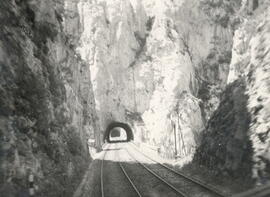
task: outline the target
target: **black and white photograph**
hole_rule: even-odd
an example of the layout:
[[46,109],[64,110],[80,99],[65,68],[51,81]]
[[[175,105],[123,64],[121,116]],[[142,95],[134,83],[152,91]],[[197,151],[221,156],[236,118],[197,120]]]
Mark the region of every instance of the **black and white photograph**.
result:
[[0,197],[270,197],[270,0],[0,0]]

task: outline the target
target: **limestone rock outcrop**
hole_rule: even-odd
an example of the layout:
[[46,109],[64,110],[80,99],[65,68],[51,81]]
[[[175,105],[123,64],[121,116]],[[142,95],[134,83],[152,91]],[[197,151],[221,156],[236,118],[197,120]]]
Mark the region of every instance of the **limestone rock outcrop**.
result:
[[[218,163],[217,171],[226,169],[226,173],[234,174],[241,165],[246,163],[247,167],[238,173],[258,177],[264,174],[269,165],[267,157],[267,137],[258,137],[267,135],[267,99],[267,88],[257,91],[261,87],[267,87],[267,51],[266,42],[267,30],[263,34],[255,29],[267,29],[268,9],[269,5],[267,1],[245,0],[230,1],[222,0],[213,1],[207,0],[195,1],[171,1],[167,0],[157,1],[140,0],[120,1],[109,1],[99,0],[85,3],[80,15],[87,16],[82,22],[88,31],[82,32],[81,43],[82,58],[91,64],[92,71],[92,80],[100,127],[104,130],[111,121],[120,121],[127,122],[132,125],[135,131],[135,139],[158,146],[163,155],[167,157],[181,157],[192,156],[197,151],[195,160],[206,156],[205,165],[209,167],[210,160]],[[224,135],[228,137],[221,143],[226,157],[220,160],[219,145],[215,140],[220,138]],[[254,54],[262,54],[264,49],[266,55],[259,55],[264,66],[254,60]],[[258,73],[263,73],[266,82],[261,82]],[[265,42],[260,52],[256,43]],[[215,158],[207,157],[207,151],[212,151]],[[252,115],[254,108],[259,109],[256,115]],[[238,147],[234,146],[237,140],[242,141]],[[265,25],[260,28],[260,23],[266,19]],[[260,122],[253,123],[258,115]],[[250,166],[250,162],[256,162],[255,166]],[[232,128],[230,132],[222,127]],[[234,150],[240,155],[237,159]],[[255,102],[257,95],[260,99]],[[231,114],[230,109],[236,112]],[[248,80],[249,76],[253,81]]]
[[96,117],[93,92],[91,84],[89,64],[81,60],[76,50],[82,29],[76,2],[48,0],[48,1],[3,0],[0,4],[0,96],[0,193],[6,196],[28,196],[31,191],[37,196],[71,196],[80,181],[90,161],[90,157],[88,152],[87,139],[94,135]]
[[[82,23],[86,27],[81,38],[81,48],[77,49],[82,52],[82,59],[90,63],[93,87],[100,126],[104,130],[111,121],[127,121],[136,128],[141,127],[138,132],[139,139],[156,145],[170,152],[175,152],[173,143],[169,143],[168,147],[162,143],[166,139],[172,139],[176,131],[179,145],[178,152],[189,154],[193,153],[199,142],[198,137],[205,123],[218,105],[220,92],[225,88],[230,62],[230,51],[232,44],[232,31],[230,26],[211,20],[204,9],[204,4],[198,1],[143,1],[139,0],[125,1],[100,1],[85,2],[80,12],[84,19]],[[180,141],[187,141],[185,149]]]
[[232,57],[228,79],[228,86],[224,93],[219,107],[212,116],[204,131],[202,145],[199,147],[195,157],[199,162],[218,172],[225,173],[237,177],[242,177],[255,178],[258,184],[262,184],[268,182],[270,177],[269,168],[270,157],[269,154],[269,70],[269,29],[270,25],[269,20],[269,1],[252,1],[243,1],[242,7],[235,17],[238,18],[239,23],[234,34],[234,40],[232,50]]

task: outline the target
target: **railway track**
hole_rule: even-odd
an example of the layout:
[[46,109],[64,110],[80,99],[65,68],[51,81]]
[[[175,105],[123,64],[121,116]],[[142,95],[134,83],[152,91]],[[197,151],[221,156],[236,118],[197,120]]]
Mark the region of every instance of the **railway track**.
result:
[[165,185],[167,186],[174,191],[177,196],[184,197],[191,197],[182,191],[178,189],[167,181],[160,176],[144,164],[142,163],[138,160],[130,153],[128,149],[125,148],[124,150],[126,151],[131,158],[139,164],[146,170],[160,181]]
[[122,164],[120,160],[120,157],[118,153],[118,164],[121,170],[125,176],[132,187],[137,195],[137,196],[142,197],[141,193],[139,191],[128,174]]
[[[118,195],[113,194],[109,191],[113,191],[113,186],[111,185],[109,180],[105,176],[106,172],[105,171],[104,163],[106,163],[106,165],[114,165],[113,170],[115,174],[110,174],[110,176],[115,176],[116,173],[119,177],[116,177],[118,181],[119,181],[126,184],[116,185],[123,188],[119,189],[119,191],[121,191],[124,187],[126,191],[126,193],[124,193],[125,196],[134,197],[142,197],[142,196],[132,181],[129,175],[128,175],[120,161],[119,152],[119,148],[117,144],[113,144],[115,145],[108,145],[104,151],[104,152],[101,163],[100,174],[100,191],[101,197],[111,197],[112,195],[121,197],[123,193],[119,192],[120,196]],[[113,151],[114,152],[109,154],[114,154],[113,158],[114,162],[111,161],[104,161],[106,157],[107,152],[113,150]],[[129,180],[128,181],[127,183],[125,179]],[[110,163],[111,162],[111,164],[107,164]],[[109,169],[112,170],[112,169],[113,168]]]
[[[128,162],[121,162],[120,156],[121,150],[120,145],[116,144],[114,146],[114,159],[115,163],[116,171],[118,171],[116,165],[120,168],[118,174],[124,174],[119,177],[118,175],[118,181],[126,183],[120,186],[127,188],[125,193],[120,193],[119,197],[124,196],[136,196],[140,197],[149,196],[148,194],[147,187],[151,188],[147,182],[139,182],[137,181],[148,174],[152,175],[147,178],[149,181],[149,178],[155,180],[156,184],[160,185],[164,189],[162,190],[170,191],[170,196],[191,197],[197,196],[226,197],[222,194],[208,186],[181,173],[157,161],[146,155],[142,152],[133,144],[129,143],[122,147],[122,151],[125,151],[127,156],[133,160],[136,163],[130,162],[134,164],[132,165]],[[104,161],[108,150],[111,150],[112,145],[108,145],[105,150],[101,161],[100,178],[101,197],[107,197],[111,196],[110,190],[105,190],[104,186],[108,187],[104,182],[104,174]],[[141,166],[144,170],[142,176],[137,175],[136,169],[134,175],[134,165]],[[200,187],[201,191],[203,187],[204,192],[198,191],[200,192],[195,191],[196,196],[188,191],[188,186],[192,191],[194,187]],[[176,184],[182,181],[183,182],[189,181],[193,183],[192,187],[189,185],[181,183],[183,185]],[[145,158],[150,161],[155,163],[148,166],[145,162]],[[144,159],[138,159],[138,155],[140,157],[137,153],[138,153],[144,157]],[[181,180],[176,180],[180,178],[178,177],[185,178],[185,181]],[[205,194],[206,189],[210,195]],[[164,177],[167,173],[169,175]],[[164,170],[159,170],[162,168]],[[128,150],[132,148],[132,150]],[[128,186],[126,185],[128,182]],[[132,151],[134,150],[137,152]],[[129,170],[125,169],[128,168]],[[174,178],[171,177],[174,176]]]
[[[141,165],[152,175],[160,181],[166,186],[168,186],[168,188],[170,188],[177,194],[173,196],[188,197],[190,197],[189,196],[183,193],[176,188],[165,180],[160,177],[143,164],[141,163],[133,157],[132,156],[126,149],[122,149],[125,151],[127,151],[128,155],[134,160],[137,162],[136,163]],[[120,160],[119,152],[120,151],[115,151],[115,158],[117,158],[117,162],[122,172],[125,176],[131,186],[132,186],[134,193],[136,193],[136,196],[140,197],[149,196],[147,195],[143,195],[142,192],[139,191],[134,183],[134,182],[131,177],[127,172]],[[106,156],[107,151],[105,151],[102,158],[101,169],[101,174],[100,172],[101,178],[100,177],[101,183],[101,196],[103,197],[108,196],[104,191],[105,186],[104,181],[104,160]],[[118,145],[115,145],[114,149],[118,149]],[[131,194],[123,194],[123,196],[128,196]],[[109,147],[106,148],[109,149]],[[116,153],[118,152],[118,154]],[[142,182],[141,184],[143,184]]]
[[[100,181],[101,193],[101,197],[105,197],[104,188],[104,182],[103,178],[104,176],[103,172],[104,166],[104,160],[107,153],[107,151],[104,151],[104,152],[101,163],[100,176]],[[110,147],[110,146],[109,144],[106,148],[106,149]]]
[[[177,176],[182,178],[191,183],[195,185],[193,186],[199,188],[197,187],[203,188],[204,191],[206,191],[212,195],[210,196],[224,197],[229,196],[222,193],[216,189],[209,185],[201,182],[201,181],[198,180],[188,176],[169,167],[168,166],[161,163],[150,157],[142,152],[137,148],[135,144],[131,143],[129,143],[128,146],[133,148],[133,150],[134,150],[142,155],[149,160],[150,160],[155,163],[162,167],[162,168],[166,169],[172,173],[173,173]],[[186,196],[188,196],[187,194]],[[133,145],[130,145],[131,144]]]
[[[203,196],[214,196],[221,197],[230,196],[222,193],[213,187],[198,180],[188,176],[180,172],[173,169],[168,166],[161,163],[150,157],[138,149],[136,145],[132,143],[127,143],[122,150],[126,152],[129,158],[136,162],[135,164],[140,166],[146,171],[143,173],[151,174],[154,179],[160,182],[163,188],[168,188],[165,190],[171,190],[174,196],[186,197]],[[121,162],[120,156],[119,145],[115,144],[114,147],[114,153],[115,167],[119,169],[118,174],[122,174],[120,178],[117,179],[125,183],[122,187],[126,188],[125,192],[120,192],[118,196],[126,196],[139,197],[150,196],[144,190],[148,187],[149,189],[149,182],[139,182],[136,179],[136,173],[132,172],[134,168],[131,171],[126,169],[125,165],[129,165],[127,161]],[[253,196],[264,197],[268,197],[270,192],[270,185],[267,185],[244,192],[240,194],[233,195],[232,197],[249,197]],[[102,158],[100,172],[100,179],[101,197],[111,197],[111,193],[107,191],[105,195],[105,192],[104,186],[109,187],[104,184],[104,161],[107,153],[113,145],[107,145]],[[187,184],[182,187],[176,184],[170,176],[169,182],[167,177],[164,178],[164,174],[168,174],[173,173],[175,177],[183,178],[187,181],[193,183],[192,187]],[[186,186],[193,190],[199,187],[204,189],[204,194],[199,192],[195,193],[195,195],[189,192]],[[145,159],[141,163],[141,159],[137,159],[136,156],[138,157],[137,153],[138,153],[150,161],[155,163],[149,165],[145,164]],[[161,168],[165,169],[170,172],[168,172],[162,174]],[[135,153],[130,151],[127,147],[131,148],[137,152]],[[210,195],[206,194],[205,193],[206,190]],[[143,174],[143,178],[146,175],[146,174]],[[156,167],[158,164],[159,168]]]

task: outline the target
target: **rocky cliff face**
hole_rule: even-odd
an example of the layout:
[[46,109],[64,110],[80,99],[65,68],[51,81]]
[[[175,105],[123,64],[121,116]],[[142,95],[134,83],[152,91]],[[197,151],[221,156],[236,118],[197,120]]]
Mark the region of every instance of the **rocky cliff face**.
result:
[[240,23],[234,34],[234,41],[232,51],[232,57],[228,79],[229,84],[222,96],[222,100],[218,109],[217,109],[208,123],[204,132],[202,144],[199,148],[196,154],[195,159],[218,172],[222,172],[237,177],[252,177],[256,179],[259,184],[269,181],[269,125],[268,121],[269,117],[269,43],[269,2],[265,1],[245,1],[235,18],[236,17]]
[[208,167],[217,173],[220,173],[226,175],[242,177],[251,174],[252,164],[251,156],[253,152],[251,143],[248,134],[248,130],[250,122],[250,116],[247,107],[248,97],[245,93],[246,89],[246,84],[243,79],[239,79],[228,86],[221,96],[221,101],[219,106],[210,119],[203,133],[201,144],[196,152],[194,160]]
[[[91,64],[92,71],[92,80],[99,119],[103,131],[112,120],[129,122],[137,132],[136,139],[156,145],[166,157],[178,157],[192,156],[198,147],[202,143],[197,152],[195,160],[199,158],[207,158],[205,162],[216,161],[219,170],[224,170],[234,174],[241,165],[246,165],[241,173],[249,172],[257,177],[261,173],[251,163],[255,160],[261,168],[266,169],[268,165],[267,152],[267,137],[263,137],[263,142],[254,142],[254,135],[267,136],[267,126],[263,126],[263,131],[256,131],[257,127],[266,121],[266,108],[262,107],[258,112],[265,115],[252,115],[254,108],[266,105],[268,99],[255,101],[259,94],[267,94],[266,88],[260,88],[263,93],[258,93],[255,89],[265,85],[261,84],[257,73],[266,73],[267,68],[257,69],[262,63],[254,63],[251,54],[259,53],[263,62],[267,62],[267,56],[255,46],[255,42],[266,42],[267,30],[263,33],[255,31],[257,27],[267,16],[267,1],[239,0],[231,2],[224,0],[213,1],[207,0],[195,1],[147,1],[141,0],[119,1],[100,1],[85,2],[80,14],[87,17],[82,22],[86,28],[81,39],[82,46],[80,50],[85,52],[82,58]],[[260,41],[252,41],[254,36],[261,35]],[[252,123],[259,120],[253,117],[258,116],[262,122]],[[214,159],[210,156],[209,151],[214,153]],[[235,150],[240,156],[236,159]],[[253,82],[247,81],[250,76]],[[266,24],[263,28],[267,29],[267,22]]]
[[181,157],[193,153],[199,142],[199,134],[211,114],[218,105],[220,92],[225,88],[230,63],[233,29],[223,20],[230,15],[226,11],[234,6],[221,10],[228,14],[218,21],[212,20],[208,14],[212,13],[207,2],[191,1],[145,1],[135,0],[133,1],[98,1],[85,3],[81,11],[84,18],[83,23],[86,28],[81,39],[82,45],[81,51],[85,51],[82,58],[90,63],[92,68],[92,79],[96,103],[102,129],[104,130],[109,122],[114,120],[121,121],[127,121],[140,131],[137,135],[139,139],[157,145],[166,150],[168,155],[173,155],[175,151],[173,143],[175,134],[177,138],[177,151]]
[[77,50],[81,51],[82,57],[85,61],[89,62],[92,70],[91,74],[96,103],[97,111],[99,115],[101,127],[104,131],[108,123],[113,120],[122,121],[126,120],[125,116],[127,111],[134,111],[136,103],[134,96],[133,72],[131,66],[145,44],[146,28],[145,24],[147,19],[142,6],[139,1],[95,1],[91,2],[86,2],[81,5],[80,13],[82,17],[82,23],[85,28],[80,41],[83,45]]
[[[0,19],[1,23],[0,38],[0,124],[0,193],[6,196],[24,196],[33,192],[38,196],[70,196],[78,184],[90,160],[86,139],[92,135],[95,127],[94,123],[96,118],[94,100],[91,83],[89,64],[83,61],[75,50],[78,46],[82,28],[80,24],[79,12],[77,8],[77,2],[61,1],[29,1],[19,0],[13,1],[5,0],[0,2]],[[30,187],[35,190],[30,191]]]

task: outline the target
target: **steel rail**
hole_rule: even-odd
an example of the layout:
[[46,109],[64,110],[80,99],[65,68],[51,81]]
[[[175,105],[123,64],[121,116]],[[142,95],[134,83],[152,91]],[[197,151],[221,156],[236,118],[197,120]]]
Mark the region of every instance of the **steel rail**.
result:
[[218,196],[223,197],[227,197],[227,195],[221,194],[221,192],[211,186],[207,185],[196,179],[190,177],[169,167],[167,165],[163,164],[152,158],[147,155],[138,149],[134,143],[134,142],[128,144],[132,144],[135,150],[146,157],[147,158],[160,165],[172,172],[178,175],[179,176],[183,177],[191,182],[196,184],[213,193],[217,195]]
[[190,196],[183,192],[179,190],[171,184],[157,174],[149,168],[144,164],[137,160],[128,150],[128,149],[125,148],[124,150],[126,150],[126,151],[130,156],[134,160],[144,168],[150,173],[162,182],[169,187],[179,195],[182,197],[190,197]]
[[121,162],[120,161],[120,157],[118,152],[118,163],[120,168],[131,185],[134,190],[135,190],[136,194],[140,197],[142,197],[142,196],[139,191],[135,185],[126,171],[123,166]]
[[[104,187],[103,174],[104,160],[107,152],[105,149],[102,159],[101,163],[102,161],[101,166],[100,177],[101,191],[101,197],[105,197],[104,191]],[[106,148],[110,147],[110,146],[109,144]]]

